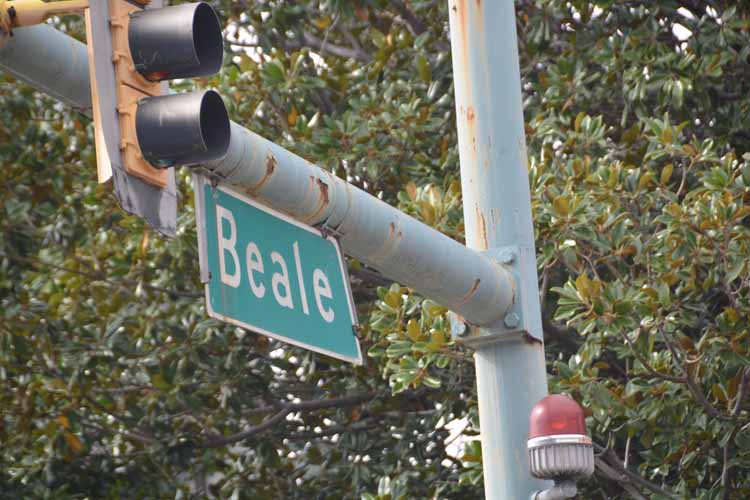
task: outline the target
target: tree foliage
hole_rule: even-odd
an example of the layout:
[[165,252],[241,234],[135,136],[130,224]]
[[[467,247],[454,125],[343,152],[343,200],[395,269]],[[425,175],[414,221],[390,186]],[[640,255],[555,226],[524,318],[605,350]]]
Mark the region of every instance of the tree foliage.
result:
[[[354,367],[207,319],[203,305],[189,171],[179,171],[181,201],[178,237],[165,240],[119,209],[108,187],[96,185],[91,122],[85,117],[4,76],[0,83],[0,332],[0,496],[50,498],[190,497],[335,499],[468,498],[483,494],[472,354],[451,340],[444,307],[385,280],[356,261],[349,262],[368,364]],[[597,474],[583,486],[585,498],[668,498],[737,499],[750,497],[750,294],[748,204],[750,197],[750,9],[745,2],[691,0],[639,1],[519,0],[516,4],[540,282],[551,391],[569,393],[589,410],[588,424],[597,447]],[[428,0],[212,1],[227,25],[227,62],[219,76],[180,83],[177,88],[214,87],[224,96],[232,118],[461,241],[463,228],[446,1]],[[79,39],[83,28],[77,19],[57,21]],[[449,423],[463,448],[452,452]]]

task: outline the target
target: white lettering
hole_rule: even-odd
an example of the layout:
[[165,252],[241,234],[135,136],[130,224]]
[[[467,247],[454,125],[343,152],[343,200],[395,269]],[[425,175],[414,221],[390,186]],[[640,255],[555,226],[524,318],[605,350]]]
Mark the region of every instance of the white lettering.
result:
[[257,284],[254,277],[254,272],[258,272],[260,274],[264,274],[264,267],[259,248],[253,241],[247,245],[246,254],[247,273],[252,291],[257,298],[263,298],[266,290],[263,283]]
[[[293,303],[290,289],[290,285],[286,263],[281,255],[277,252],[271,252],[271,260],[280,266],[283,274],[274,273],[272,279],[272,287],[274,295],[278,304],[293,310]],[[279,289],[282,284],[286,293],[282,296]]]
[[[232,212],[219,205],[216,205],[216,219],[218,238],[218,245],[220,276],[221,282],[235,288],[239,287],[241,279],[240,261],[235,247],[237,238],[235,220]],[[230,275],[227,271],[225,256],[227,252],[230,254],[234,263],[234,273]],[[222,223],[223,219],[229,223],[230,233],[229,239],[223,236]]]
[[325,273],[319,269],[315,269],[313,275],[313,280],[316,304],[319,312],[324,320],[329,323],[330,323],[334,320],[335,314],[331,308],[326,308],[322,303],[321,296],[330,299],[333,297],[328,279]]
[[293,248],[299,287],[300,294],[303,311],[306,315],[309,315],[309,309],[306,294],[305,288],[302,268],[298,242],[294,241]]

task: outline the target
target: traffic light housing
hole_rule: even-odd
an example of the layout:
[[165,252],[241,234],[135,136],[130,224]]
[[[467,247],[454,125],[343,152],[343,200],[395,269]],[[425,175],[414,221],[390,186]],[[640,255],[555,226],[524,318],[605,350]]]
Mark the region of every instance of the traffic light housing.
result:
[[222,157],[228,148],[230,132],[229,119],[221,97],[212,90],[170,95],[165,80],[211,75],[219,71],[223,61],[223,39],[221,26],[215,11],[204,1],[163,8],[163,0],[140,0],[136,3],[128,0],[104,0],[90,3],[87,20],[98,168],[100,183],[112,178],[116,196],[125,210],[142,217],[163,234],[174,235],[176,228],[176,192],[173,167],[201,163]]

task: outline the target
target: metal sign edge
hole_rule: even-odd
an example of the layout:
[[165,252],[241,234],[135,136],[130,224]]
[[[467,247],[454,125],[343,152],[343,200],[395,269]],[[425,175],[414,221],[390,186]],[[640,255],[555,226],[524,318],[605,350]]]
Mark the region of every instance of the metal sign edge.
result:
[[[207,184],[211,184],[205,176],[195,173],[193,177],[195,196],[196,221],[198,232],[199,263],[200,267],[201,279],[205,279],[205,303],[208,316],[290,344],[360,366],[364,366],[364,360],[358,337],[354,335],[355,343],[358,354],[356,358],[339,354],[283,336],[221,314],[212,309],[210,297],[210,274],[208,270],[207,255],[207,241],[203,233],[206,227],[204,218],[205,202],[203,187]],[[211,186],[260,210],[310,232],[332,243],[339,258],[339,263],[346,292],[351,322],[355,327],[359,325],[347,270],[345,266],[345,257],[337,240],[330,236],[324,236],[322,232],[311,226],[305,224],[260,203],[225,186]]]

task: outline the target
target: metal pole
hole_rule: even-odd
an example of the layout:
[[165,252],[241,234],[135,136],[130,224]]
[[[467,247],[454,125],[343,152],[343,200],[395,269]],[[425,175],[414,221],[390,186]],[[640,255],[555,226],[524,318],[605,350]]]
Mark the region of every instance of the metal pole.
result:
[[463,316],[466,320],[476,324],[488,324],[501,319],[514,299],[514,284],[511,275],[505,268],[330,173],[233,122],[229,151],[224,159],[204,165],[203,169],[223,183],[241,189],[268,206],[288,214],[298,220],[319,227],[336,235],[344,252],[379,271],[385,276],[412,288]]
[[[270,206],[339,234],[344,251],[448,307],[475,324],[496,326],[478,331],[476,363],[487,499],[527,499],[531,493],[545,488],[545,483],[531,479],[525,446],[529,414],[534,403],[547,394],[526,162],[513,0],[489,2],[450,0],[450,11],[467,241],[475,250],[506,250],[505,263],[513,264],[520,288],[506,269],[328,173],[233,123],[230,152],[224,160],[206,167],[218,177],[265,200]],[[76,108],[90,108],[90,88],[86,46],[49,26],[16,29],[14,39],[0,51],[0,68]],[[511,302],[515,310],[507,315]]]
[[478,1],[470,0],[449,0],[450,23],[464,210],[467,245],[496,257],[512,266],[517,282],[516,302],[502,324],[473,331],[467,343],[477,348],[475,354],[486,498],[492,500],[529,498],[534,492],[545,488],[547,483],[534,479],[530,473],[526,446],[529,416],[533,405],[547,394],[546,374],[529,188],[515,16],[513,0]]
[[46,24],[29,27],[15,29],[6,46],[0,48],[0,68],[33,87],[44,92],[70,106],[80,109],[87,109],[91,107],[91,94],[89,82],[89,65],[86,45]]
[[[468,248],[326,171],[232,122],[229,151],[224,159],[205,165],[202,169],[217,180],[245,191],[271,207],[337,235],[344,252],[380,271],[389,278],[411,287],[463,316],[469,322],[484,325],[500,320],[514,300],[515,286],[511,275],[504,267]],[[76,107],[90,107],[90,89],[86,46],[47,25],[14,30],[15,38],[0,54],[0,66],[22,80]],[[40,54],[48,54],[54,63],[45,64]]]

